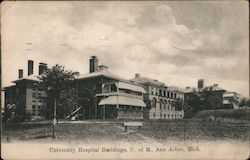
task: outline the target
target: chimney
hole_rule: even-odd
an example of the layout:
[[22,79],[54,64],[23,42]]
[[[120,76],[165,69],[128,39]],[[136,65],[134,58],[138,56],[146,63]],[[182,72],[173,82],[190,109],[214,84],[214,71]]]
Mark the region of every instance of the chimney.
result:
[[20,69],[18,71],[18,77],[19,79],[23,78],[23,71],[24,70]]
[[101,64],[98,68],[98,71],[103,71],[108,70],[108,66],[102,65]]
[[218,87],[218,84],[213,84],[214,87]]
[[136,73],[138,74],[135,74],[135,78],[140,78],[140,74]]
[[198,82],[198,88],[203,88],[204,86],[204,80],[203,79],[199,79]]
[[89,73],[90,73],[94,72],[98,70],[98,60],[96,56],[91,56],[90,62],[89,65]]
[[39,63],[39,75],[40,75],[45,71],[47,70],[47,64],[45,63]]
[[33,63],[35,63],[31,60],[28,60],[28,76],[33,74]]

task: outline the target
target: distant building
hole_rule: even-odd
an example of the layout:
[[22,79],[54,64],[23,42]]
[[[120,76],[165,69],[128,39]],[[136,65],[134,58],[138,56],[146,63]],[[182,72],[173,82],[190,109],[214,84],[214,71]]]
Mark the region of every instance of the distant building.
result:
[[239,109],[240,98],[241,98],[240,94],[236,93],[237,92],[232,92],[226,91],[225,93],[224,91],[223,98],[223,108],[228,109]]
[[[41,112],[43,108],[47,105],[47,96],[45,92],[43,91],[39,91],[36,87],[36,82],[40,81],[38,80],[37,76],[33,75],[33,61],[29,60],[28,63],[28,75],[24,77],[23,76],[23,70],[19,69],[19,73],[18,78],[20,78],[11,82],[15,84],[15,85],[8,86],[3,88],[3,89],[5,93],[5,107],[15,105],[16,107],[16,112],[21,112],[23,111],[32,115],[41,115]],[[43,71],[47,68],[46,64],[42,63],[43,67],[42,68],[39,64],[39,72],[41,75]]]
[[[185,104],[187,104],[189,99],[193,96],[193,93],[199,93],[199,94],[203,93],[206,97],[202,97],[206,99],[206,101],[207,101],[205,105],[206,105],[205,109],[235,109],[239,108],[239,99],[240,95],[239,94],[235,92],[231,92],[227,91],[219,86],[218,84],[214,84],[211,86],[204,86],[204,80],[202,79],[203,80],[198,80],[198,88],[185,87],[187,88],[183,90],[185,94],[184,95]],[[203,107],[205,106],[201,106],[199,107]]]
[[147,108],[145,108],[144,114],[144,118],[149,119],[182,119],[184,116],[184,111],[181,109],[178,110],[175,104],[176,104],[177,100],[182,101],[183,101],[184,96],[185,95],[176,88],[167,87],[164,83],[160,82],[159,81],[144,77],[141,77],[140,74],[136,74],[134,78],[130,81],[143,85],[146,91],[146,94],[144,94],[144,100],[147,106]]

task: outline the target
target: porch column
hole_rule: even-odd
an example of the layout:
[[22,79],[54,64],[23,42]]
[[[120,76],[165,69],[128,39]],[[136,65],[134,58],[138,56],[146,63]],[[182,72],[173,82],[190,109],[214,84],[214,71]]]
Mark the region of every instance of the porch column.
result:
[[97,119],[97,97],[94,98],[95,108],[95,119]]
[[103,118],[105,121],[105,104],[103,107]]

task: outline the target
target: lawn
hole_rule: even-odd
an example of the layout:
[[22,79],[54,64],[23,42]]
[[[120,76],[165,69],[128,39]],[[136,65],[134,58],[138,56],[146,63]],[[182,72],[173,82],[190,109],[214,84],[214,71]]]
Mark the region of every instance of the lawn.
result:
[[92,122],[90,121],[82,123],[60,123],[56,125],[55,130],[56,139],[51,138],[52,132],[52,126],[47,123],[43,123],[39,124],[35,123],[18,125],[3,125],[2,136],[2,142],[8,142],[23,141],[47,143],[47,142],[86,143],[97,143],[101,142],[110,143],[135,143],[165,143],[170,140],[184,141],[185,140],[195,140],[199,141],[201,140],[208,141],[225,140],[248,141],[249,128],[250,124],[245,122],[238,123],[220,122],[209,122],[191,119],[191,120],[153,121],[143,122],[143,126],[140,131],[136,128],[129,128],[128,132],[124,132],[123,122],[113,122],[103,123],[102,121],[96,122]]

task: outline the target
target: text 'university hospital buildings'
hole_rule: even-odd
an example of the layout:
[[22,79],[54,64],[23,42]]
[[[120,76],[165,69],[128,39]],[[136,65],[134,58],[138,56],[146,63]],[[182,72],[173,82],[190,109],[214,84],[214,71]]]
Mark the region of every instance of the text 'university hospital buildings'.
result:
[[[172,86],[168,86],[163,83],[156,80],[141,76],[140,74],[135,74],[134,79],[127,80],[110,72],[107,66],[103,65],[98,65],[98,58],[95,56],[91,56],[89,63],[89,73],[77,76],[74,82],[74,86],[77,92],[87,87],[91,89],[94,94],[94,103],[83,106],[75,106],[76,111],[75,113],[82,113],[82,119],[182,119],[184,116],[183,108],[179,106],[183,104],[187,95],[191,92],[190,88],[182,89]],[[19,69],[18,74],[18,79],[13,81],[14,85],[6,87],[4,87],[5,97],[5,108],[14,106],[19,110],[29,113],[34,116],[38,116],[41,115],[41,111],[47,104],[47,96],[45,91],[38,90],[36,86],[38,81],[38,79],[33,70],[34,62],[28,59],[28,75],[24,76],[23,70]],[[217,96],[219,96],[218,103],[219,108],[225,103],[227,98],[231,96],[233,92],[227,92],[215,85],[214,88]],[[43,63],[39,63],[39,75],[43,73],[43,71],[47,69],[47,64]],[[199,81],[198,88],[203,86],[203,81]],[[237,105],[232,107],[237,109]],[[237,96],[237,94],[233,94],[233,96]]]

